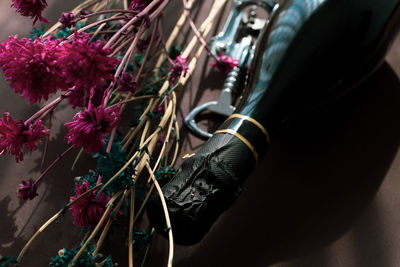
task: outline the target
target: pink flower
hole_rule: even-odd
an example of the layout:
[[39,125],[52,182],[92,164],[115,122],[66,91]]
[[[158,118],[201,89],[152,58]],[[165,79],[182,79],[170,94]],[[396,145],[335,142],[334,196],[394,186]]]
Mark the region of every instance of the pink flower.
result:
[[128,73],[123,73],[121,77],[118,81],[119,86],[120,84],[119,91],[124,92],[129,92],[133,93],[137,91],[137,84],[132,74]]
[[42,137],[49,135],[49,130],[43,128],[42,122],[38,121],[25,125],[23,121],[17,121],[11,118],[9,112],[4,112],[3,118],[0,118],[0,155],[5,154],[3,153],[8,152],[12,155],[15,155],[16,162],[23,161],[23,146],[30,151],[33,151],[37,149],[37,145]]
[[[73,108],[78,107],[82,107],[87,104],[90,98],[90,94],[88,90],[83,90],[79,89],[75,88],[77,89],[72,90],[68,97],[68,101],[70,105],[71,104]],[[93,97],[92,98],[92,102],[95,106],[99,106],[102,102],[104,92],[104,88],[102,87],[95,87],[94,92],[95,92]]]
[[[140,52],[144,52],[148,47],[150,43],[152,36],[150,33],[145,39],[140,39],[137,44],[137,48]],[[157,40],[159,38],[158,35],[155,35],[154,38],[154,40]]]
[[[73,223],[80,226],[93,227],[97,225],[104,213],[106,209],[107,204],[110,199],[111,198],[102,192],[98,198],[96,198],[97,192],[96,190],[83,197],[70,206],[70,210],[73,216]],[[89,184],[86,180],[80,185],[75,182],[76,196],[70,196],[70,202],[71,202],[84,193],[89,190]]]
[[170,73],[171,82],[174,83],[180,78],[182,72],[184,73],[183,75],[184,77],[189,69],[189,67],[185,64],[187,64],[188,58],[184,58],[180,56],[179,56],[175,59],[173,67]]
[[47,100],[49,95],[57,91],[57,89],[67,89],[61,71],[57,54],[61,48],[59,46],[59,41],[53,40],[49,37],[42,39],[36,38],[32,41],[31,39],[23,38],[19,41],[17,36],[10,36],[8,40],[0,43],[0,64],[7,81],[10,81],[10,86],[17,93],[21,94],[23,98],[29,98],[29,104],[40,102],[42,98]]
[[31,179],[27,181],[22,181],[17,190],[17,196],[22,200],[31,200],[37,196],[38,196],[36,186],[32,180]]
[[210,66],[217,67],[217,69],[221,72],[225,74],[228,74],[231,70],[237,66],[238,66],[238,60],[230,57],[221,53],[219,53],[217,59],[217,60],[215,63],[211,63]]
[[73,13],[71,12],[63,12],[59,20],[59,21],[62,25],[61,31],[62,30],[66,28],[70,28],[76,25],[75,17]]
[[165,107],[163,103],[162,105],[158,106],[156,109],[157,112],[162,113],[165,111]]
[[149,1],[150,0],[132,0],[128,8],[130,10],[139,11],[139,12],[141,11],[148,5]]
[[75,34],[75,40],[71,43],[64,44],[64,48],[60,56],[60,63],[62,67],[63,75],[68,86],[72,88],[73,87],[78,90],[89,90],[96,86],[104,86],[106,82],[113,79],[113,71],[115,67],[120,61],[118,59],[107,56],[113,50],[104,48],[102,42],[99,40],[95,42],[88,43],[90,35],[84,34],[79,35],[76,31]]
[[12,0],[12,4],[11,6],[16,8],[18,13],[19,13],[23,16],[34,18],[33,26],[39,18],[40,22],[49,23],[49,21],[42,17],[41,12],[45,9],[47,5],[46,0]]
[[90,104],[87,111],[77,113],[74,117],[74,121],[66,123],[65,125],[69,130],[66,136],[67,142],[73,144],[75,148],[82,147],[85,152],[90,153],[95,153],[100,151],[105,144],[105,138],[107,133],[111,132],[114,127],[118,125],[120,107],[119,105],[112,108],[104,108],[102,105],[97,108]]

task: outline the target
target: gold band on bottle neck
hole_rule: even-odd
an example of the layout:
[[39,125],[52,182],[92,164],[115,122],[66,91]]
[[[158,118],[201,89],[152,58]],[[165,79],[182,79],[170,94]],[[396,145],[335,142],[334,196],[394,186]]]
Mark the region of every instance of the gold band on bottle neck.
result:
[[218,130],[213,134],[223,133],[227,133],[232,135],[236,137],[240,140],[249,148],[253,155],[255,159],[256,164],[257,166],[259,156],[256,150],[252,144],[243,136],[235,131],[231,129],[220,129],[222,130]]
[[228,117],[228,119],[235,118],[240,118],[246,120],[250,122],[259,128],[264,134],[266,138],[268,144],[271,144],[270,136],[268,132],[259,122],[252,118],[248,116],[236,113],[234,113]]

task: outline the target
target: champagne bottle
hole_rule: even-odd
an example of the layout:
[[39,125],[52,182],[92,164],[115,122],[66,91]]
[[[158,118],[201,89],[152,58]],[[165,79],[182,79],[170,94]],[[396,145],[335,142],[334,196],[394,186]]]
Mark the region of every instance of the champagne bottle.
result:
[[[162,189],[167,203],[175,242],[182,245],[193,245],[201,240],[222,212],[229,208],[237,199],[242,189],[242,184],[283,128],[297,117],[341,96],[353,88],[375,70],[383,61],[385,55],[398,29],[400,20],[400,0],[382,0],[378,2],[373,0],[288,0],[274,10],[260,37],[242,100],[233,115],[228,118],[194,156],[184,161],[177,173]],[[147,212],[150,221],[161,234],[167,235],[165,220],[158,194],[153,194],[149,202]]]

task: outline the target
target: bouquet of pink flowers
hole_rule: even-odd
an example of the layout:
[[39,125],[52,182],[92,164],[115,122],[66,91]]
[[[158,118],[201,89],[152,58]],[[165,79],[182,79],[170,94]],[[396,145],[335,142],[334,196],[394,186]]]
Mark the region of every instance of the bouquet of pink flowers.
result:
[[[85,0],[72,11],[63,13],[56,24],[45,31],[35,28],[30,38],[11,36],[0,44],[0,68],[13,91],[27,99],[30,105],[44,103],[40,109],[28,118],[21,121],[5,110],[0,121],[0,154],[10,154],[18,164],[24,159],[24,153],[37,150],[43,143],[42,164],[43,170],[38,178],[21,181],[16,193],[21,200],[32,200],[38,195],[37,189],[55,165],[62,161],[68,153],[77,153],[72,168],[79,162],[82,154],[86,153],[97,160],[97,168],[75,178],[75,187],[68,203],[42,225],[15,257],[0,256],[0,266],[14,266],[21,264],[23,256],[36,237],[44,231],[51,223],[59,221],[66,212],[71,211],[74,224],[81,227],[86,234],[78,247],[60,250],[50,261],[50,266],[117,266],[110,256],[102,258],[100,252],[111,227],[117,222],[127,229],[127,242],[130,267],[138,258],[143,264],[146,259],[154,230],[144,231],[140,228],[142,212],[150,195],[156,189],[162,197],[159,183],[165,183],[175,172],[173,167],[177,157],[179,142],[179,127],[176,114],[177,94],[190,77],[204,48],[210,52],[204,40],[209,33],[215,18],[227,0],[215,0],[207,18],[198,29],[189,16],[194,0],[183,0],[184,9],[172,32],[165,38],[162,30],[163,12],[170,0]],[[64,124],[67,131],[65,138],[66,149],[62,152],[45,167],[49,138],[52,132],[52,115],[65,102],[77,111],[76,115]],[[21,15],[32,18],[34,25],[39,22],[50,23],[42,14],[47,5],[46,0],[12,0],[11,6]],[[187,21],[195,35],[183,50],[176,46],[176,38]],[[216,68],[227,73],[237,62],[224,55],[214,55]],[[168,266],[172,266],[173,248],[172,227],[169,222],[167,209],[163,203],[170,243]]]

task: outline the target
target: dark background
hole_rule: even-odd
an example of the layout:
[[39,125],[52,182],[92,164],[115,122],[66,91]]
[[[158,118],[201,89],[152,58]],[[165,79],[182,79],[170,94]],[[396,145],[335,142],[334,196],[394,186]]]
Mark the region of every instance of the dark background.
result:
[[[175,247],[175,266],[270,266],[279,267],[322,266],[331,267],[344,266],[389,267],[400,266],[400,158],[398,152],[400,137],[400,86],[398,78],[400,74],[400,38],[398,37],[387,57],[387,62],[378,71],[349,95],[294,123],[271,148],[252,175],[248,179],[237,203],[218,220],[207,237],[198,245],[191,247]],[[4,156],[0,157],[0,254],[15,256],[34,232],[67,202],[73,187],[73,177],[86,173],[93,164],[88,158],[80,163],[74,172],[70,172],[70,165],[75,155],[71,154],[51,172],[39,188],[40,196],[32,201],[20,202],[14,192],[20,181],[39,176],[40,153],[39,151],[26,156],[22,163],[16,164],[12,157]],[[21,266],[36,267],[46,266],[59,249],[76,247],[82,237],[80,230],[72,225],[72,218],[69,213],[60,224],[51,225],[33,244]],[[193,107],[217,97],[223,82],[218,74],[210,70],[204,56],[186,89],[181,94],[179,115],[181,119]],[[32,21],[15,14],[9,0],[0,2],[0,41],[7,39],[10,34],[29,35]],[[19,95],[15,95],[1,76],[0,87],[0,112],[7,110],[16,118],[25,119],[39,107],[29,105]],[[73,116],[75,111],[66,108],[56,111],[48,160],[52,159],[66,148],[63,138],[65,131],[62,125]],[[147,266],[165,266],[168,250],[166,240],[156,235]],[[49,6],[44,16],[54,23],[63,11],[72,9],[80,0],[60,1],[48,0]],[[126,266],[127,248],[117,237],[106,245],[114,254],[121,266]],[[196,151],[203,141],[183,131],[183,142],[180,155]],[[196,5],[193,14],[199,26],[212,2],[207,0]],[[180,1],[172,1],[165,16],[170,23],[179,16],[181,9]],[[183,30],[181,42],[189,38],[188,31]],[[165,24],[166,32],[172,26]],[[228,7],[221,17],[226,17]],[[208,123],[204,121],[202,126],[207,127]]]

